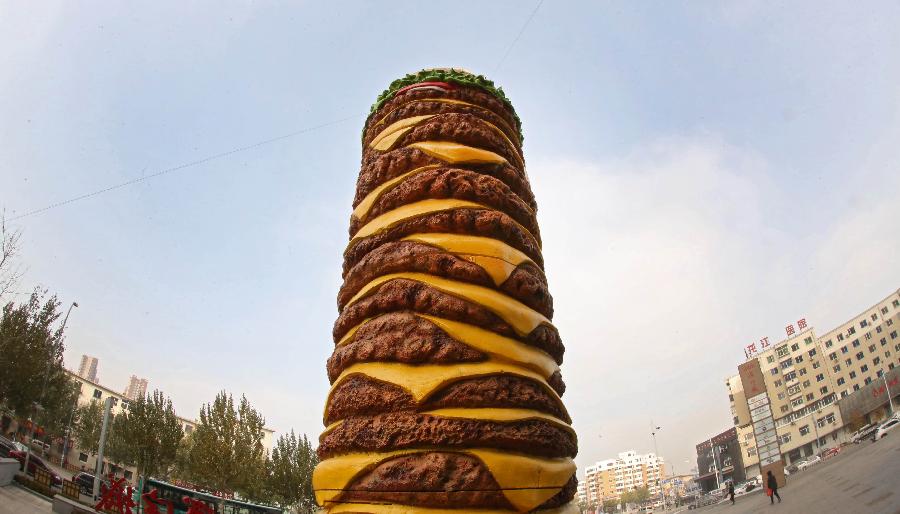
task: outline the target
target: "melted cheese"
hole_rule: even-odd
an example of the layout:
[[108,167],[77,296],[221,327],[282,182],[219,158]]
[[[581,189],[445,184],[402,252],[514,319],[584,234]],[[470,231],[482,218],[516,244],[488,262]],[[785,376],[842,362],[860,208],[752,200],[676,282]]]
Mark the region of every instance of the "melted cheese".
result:
[[501,361],[508,361],[528,368],[540,373],[545,377],[549,377],[559,369],[555,361],[543,351],[515,340],[472,325],[433,316],[421,314],[416,315],[422,318],[429,320],[454,339],[476,349],[484,352]]
[[[460,100],[445,98],[426,98],[415,100],[408,103],[421,102],[428,102],[454,104],[467,106],[489,113],[500,116],[493,111],[485,107]],[[403,104],[396,107],[387,113],[376,123],[372,127],[377,127],[385,123],[385,120],[396,110],[409,104]],[[504,137],[507,137],[505,132],[503,132]],[[512,132],[516,131],[510,128]]]
[[384,151],[388,150],[395,144],[398,139],[413,127],[419,123],[435,116],[436,115],[428,115],[414,116],[409,118],[405,118],[393,123],[380,132],[369,144],[370,148],[380,151]]
[[348,377],[354,374],[360,374],[378,380],[394,384],[408,391],[418,404],[432,393],[455,381],[482,376],[507,374],[531,379],[541,384],[548,393],[558,402],[559,397],[540,374],[509,363],[487,361],[488,362],[450,364],[431,364],[415,365],[392,362],[367,362],[354,364],[345,369],[335,381],[330,390],[326,402],[326,406],[330,404],[331,397],[335,389]]
[[498,286],[507,280],[512,272],[522,263],[535,263],[526,254],[498,240],[486,237],[443,233],[421,233],[404,237],[403,240],[420,242],[444,249],[480,266],[487,272]]
[[516,300],[495,290],[485,287],[457,281],[423,273],[409,272],[403,272],[380,276],[363,286],[357,294],[348,302],[347,306],[351,305],[368,294],[382,284],[394,279],[403,279],[412,280],[426,284],[443,292],[459,297],[477,304],[491,311],[510,324],[519,335],[526,336],[541,324],[551,324],[548,319],[536,311]]
[[471,201],[452,199],[426,199],[399,207],[378,216],[360,228],[350,241],[349,246],[353,245],[355,241],[383,231],[398,223],[410,218],[426,214],[461,208],[490,209],[485,206]]
[[504,422],[511,422],[537,419],[551,422],[568,431],[574,435],[574,430],[565,422],[551,415],[531,409],[511,408],[442,408],[426,411],[419,412],[422,414],[451,418]]
[[[370,514],[463,514],[462,509],[454,509],[419,507],[395,504],[379,504],[367,502],[357,503],[350,502],[346,503],[332,503],[333,506],[328,508],[328,512],[336,514],[364,512]],[[538,514],[581,514],[575,502],[570,502],[565,505],[557,508],[539,510]],[[485,509],[465,509],[465,514],[509,514],[509,510]]]
[[449,163],[485,163],[502,164],[507,162],[505,158],[493,152],[449,141],[424,141],[410,144],[409,147],[416,148],[433,157]]
[[416,168],[383,183],[368,194],[357,206],[352,213],[352,217],[362,220],[365,219],[375,202],[385,193],[396,186],[408,177],[423,171],[440,167],[440,165],[429,165]]
[[[525,512],[535,508],[559,492],[575,472],[576,468],[572,459],[566,458],[551,459],[525,456],[489,449],[471,449],[454,452],[473,456],[480,460],[496,480],[504,495],[518,511]],[[394,457],[425,452],[430,450],[400,450],[382,453],[364,453],[343,455],[322,461],[315,469],[313,476],[313,485],[317,502],[321,505],[328,507],[337,496],[352,483],[354,478],[370,470],[382,462]]]

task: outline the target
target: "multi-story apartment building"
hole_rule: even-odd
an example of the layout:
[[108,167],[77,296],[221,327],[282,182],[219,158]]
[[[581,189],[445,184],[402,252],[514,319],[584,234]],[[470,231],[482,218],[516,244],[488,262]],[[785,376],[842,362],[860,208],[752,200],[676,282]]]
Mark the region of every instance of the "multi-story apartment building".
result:
[[124,393],[125,397],[133,401],[140,397],[144,397],[148,386],[148,382],[146,378],[139,378],[135,375],[131,375],[128,385]]
[[[111,415],[117,415],[129,410],[131,400],[124,395],[112,389],[91,381],[66,369],[68,375],[77,382],[80,388],[80,392],[77,402],[77,406],[86,405],[93,401],[104,402],[108,398],[112,398]],[[96,465],[96,457],[76,447],[73,442],[69,440],[65,457],[65,461],[71,465],[89,470],[94,470]],[[271,452],[274,441],[274,431],[268,428],[264,428],[264,434],[262,443],[267,452]],[[178,416],[186,435],[192,433],[197,424],[196,420]],[[120,469],[120,474],[129,480],[133,479],[134,468]]]
[[660,493],[660,481],[664,474],[664,460],[652,453],[641,455],[632,450],[618,454],[617,458],[604,460],[586,468],[583,490],[584,494],[584,501],[586,505],[601,505],[604,500],[620,498],[623,493],[646,486],[652,496]]
[[[900,363],[900,289],[846,322],[820,336],[804,323],[788,338],[764,347],[750,358],[758,360],[776,429],[781,453],[787,465],[827,447],[836,445],[848,434],[864,423],[884,418],[890,407],[884,392],[890,390],[890,397],[900,396],[900,368],[894,370]],[[748,477],[759,474],[759,465],[748,404],[740,374],[726,378],[732,415]],[[879,397],[878,401],[859,401],[864,397]]]
[[79,368],[78,375],[79,376],[93,382],[97,382],[98,380],[97,376],[98,358],[86,355],[82,355]]

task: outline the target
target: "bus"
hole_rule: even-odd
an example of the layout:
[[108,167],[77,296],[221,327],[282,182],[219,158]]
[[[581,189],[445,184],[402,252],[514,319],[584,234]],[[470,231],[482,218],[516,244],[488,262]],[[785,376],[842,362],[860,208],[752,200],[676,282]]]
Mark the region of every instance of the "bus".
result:
[[200,500],[206,504],[217,514],[283,514],[283,510],[277,507],[254,504],[230,498],[225,498],[209,493],[183,487],[163,481],[151,478],[145,478],[142,493],[149,493],[154,490],[158,491],[155,497],[160,500],[159,505],[160,512],[167,512],[166,505],[169,501],[175,506],[175,514],[185,514],[189,507],[183,500],[184,497]]

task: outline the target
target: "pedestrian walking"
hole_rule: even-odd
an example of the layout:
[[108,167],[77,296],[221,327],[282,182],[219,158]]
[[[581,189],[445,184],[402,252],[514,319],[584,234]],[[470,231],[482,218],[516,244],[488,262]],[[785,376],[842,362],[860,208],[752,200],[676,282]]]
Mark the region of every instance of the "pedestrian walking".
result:
[[733,506],[735,503],[735,496],[734,485],[732,481],[728,481],[728,494],[730,497],[730,499]]
[[767,486],[768,490],[767,492],[770,498],[770,503],[774,504],[775,497],[777,497],[779,503],[782,501],[778,492],[778,487],[777,480],[770,469],[767,473]]

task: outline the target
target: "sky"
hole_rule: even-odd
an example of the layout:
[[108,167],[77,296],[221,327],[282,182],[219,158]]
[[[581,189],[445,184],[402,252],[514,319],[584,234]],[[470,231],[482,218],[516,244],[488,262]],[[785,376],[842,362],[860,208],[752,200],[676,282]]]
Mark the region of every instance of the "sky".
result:
[[[221,390],[247,397],[274,429],[318,436],[328,384],[325,371],[353,192],[359,167],[361,126],[373,100],[392,80],[425,67],[462,67],[487,76],[503,87],[523,121],[527,167],[537,199],[548,279],[555,303],[555,322],[567,347],[563,372],[568,388],[564,398],[579,436],[578,469],[627,450],[652,451],[651,426],[658,426],[657,451],[681,474],[695,465],[695,445],[731,426],[725,381],[743,359],[742,347],[761,338],[782,339],[785,326],[801,318],[823,333],[900,288],[900,143],[900,5],[895,2],[550,2],[264,2],[0,3],[0,204],[12,228],[22,230],[20,302],[37,285],[78,306],[67,323],[66,364],[77,368],[81,353],[98,356],[101,383],[123,391],[132,373],[171,396],[178,414],[191,418]],[[135,183],[47,209],[40,209],[129,181]]]

